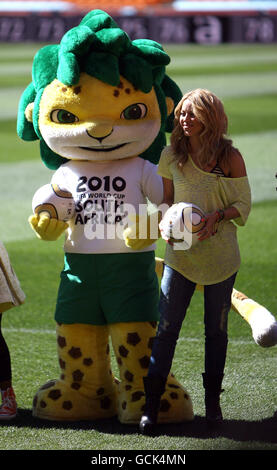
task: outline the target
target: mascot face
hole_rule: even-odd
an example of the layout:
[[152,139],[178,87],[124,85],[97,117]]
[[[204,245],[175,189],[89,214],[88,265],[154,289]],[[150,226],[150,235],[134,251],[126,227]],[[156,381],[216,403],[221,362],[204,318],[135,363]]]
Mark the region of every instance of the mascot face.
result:
[[159,106],[154,88],[147,94],[137,89],[127,80],[121,76],[118,86],[112,86],[86,74],[81,72],[79,83],[68,87],[56,79],[45,88],[40,103],[39,128],[43,138],[51,150],[68,159],[97,161],[121,159],[139,155],[154,141],[159,132],[161,125],[161,120]]
[[21,97],[18,110],[17,129],[18,135],[24,140],[30,141],[39,139],[41,158],[47,167],[54,170],[69,160],[110,161],[138,156],[155,164],[158,162],[161,151],[166,144],[166,132],[171,132],[173,127],[174,107],[181,99],[182,93],[176,83],[167,76],[166,67],[171,60],[160,44],[148,39],[131,40],[118,26],[108,14],[100,10],[93,10],[84,17],[80,24],[66,33],[58,44],[43,46],[34,56],[32,71],[32,81],[24,91]]

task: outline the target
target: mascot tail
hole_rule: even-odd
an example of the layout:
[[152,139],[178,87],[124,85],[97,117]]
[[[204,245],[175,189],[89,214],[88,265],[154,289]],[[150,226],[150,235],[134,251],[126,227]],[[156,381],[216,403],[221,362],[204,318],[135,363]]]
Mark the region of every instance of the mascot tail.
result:
[[248,322],[252,329],[253,340],[259,345],[263,347],[270,347],[277,344],[277,322],[272,314],[267,309],[237,290],[233,288],[232,297],[232,308],[244,318]]

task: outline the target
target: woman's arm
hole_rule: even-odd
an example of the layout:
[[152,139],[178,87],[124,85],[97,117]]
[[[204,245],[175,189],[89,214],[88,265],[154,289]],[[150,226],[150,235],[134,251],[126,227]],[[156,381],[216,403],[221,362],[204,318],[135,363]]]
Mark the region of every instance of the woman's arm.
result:
[[[211,213],[206,215],[206,222],[205,226],[201,232],[199,232],[199,240],[201,241],[215,234],[217,229],[217,225],[223,220],[227,221],[235,218],[240,217],[240,213],[236,208],[231,206],[223,210],[220,209]],[[239,178],[247,176],[246,167],[242,156],[238,150],[234,149],[230,156],[229,166],[228,173],[230,178]]]
[[166,205],[170,206],[173,204],[174,198],[174,189],[173,180],[166,178],[162,177],[163,183],[164,194],[163,199],[163,204],[168,204]]
[[164,192],[163,199],[161,206],[160,205],[159,220],[160,220],[159,227],[161,233],[162,239],[163,237],[165,240],[169,240],[164,236],[162,226],[163,222],[162,219],[167,209],[172,206],[172,205],[174,201],[174,189],[173,180],[166,178],[162,177],[163,183],[163,188]]
[[229,169],[229,174],[231,178],[236,178],[243,177],[247,176],[246,168],[244,160],[242,156],[238,150],[234,149],[230,156]]

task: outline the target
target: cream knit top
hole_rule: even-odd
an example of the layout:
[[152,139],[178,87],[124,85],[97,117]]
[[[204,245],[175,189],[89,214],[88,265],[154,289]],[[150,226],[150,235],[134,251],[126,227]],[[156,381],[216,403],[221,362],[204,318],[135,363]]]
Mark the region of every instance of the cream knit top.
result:
[[235,224],[243,226],[246,222],[251,208],[251,192],[247,176],[238,178],[229,178],[206,172],[198,168],[190,157],[181,171],[177,166],[176,161],[173,161],[173,152],[170,146],[163,149],[158,167],[158,174],[165,178],[173,180],[174,190],[174,203],[182,202],[193,203],[200,207],[204,213],[209,213],[219,209],[223,209],[233,206],[239,211],[241,216],[231,221],[223,221],[219,223],[217,233],[213,236],[197,243],[188,250],[174,250],[172,246],[167,244],[165,256],[165,263],[192,281],[202,285],[208,285],[223,281],[239,270],[240,262],[240,254],[237,239],[237,228]]

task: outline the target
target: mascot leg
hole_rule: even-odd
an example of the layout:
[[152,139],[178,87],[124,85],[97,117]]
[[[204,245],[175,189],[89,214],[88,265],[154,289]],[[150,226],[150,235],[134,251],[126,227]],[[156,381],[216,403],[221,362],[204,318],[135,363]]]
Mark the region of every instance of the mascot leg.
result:
[[61,373],[59,380],[52,380],[40,388],[34,398],[33,411],[33,416],[44,419],[66,421],[89,420],[112,417],[116,415],[116,405],[117,385],[111,371],[108,332],[108,327],[79,324],[63,324],[57,326],[57,338],[59,362]]
[[[115,323],[110,325],[110,332],[113,346],[119,367],[121,383],[119,384],[118,403],[118,408],[117,412],[119,421],[125,424],[138,424],[142,415],[145,401],[143,377],[147,375],[153,340],[156,333],[156,322],[131,322],[129,323]],[[194,417],[191,399],[188,393],[180,383],[176,380],[172,374],[169,374],[167,381],[165,393],[162,395],[160,409],[158,417],[158,422],[165,423],[188,421],[192,420]]]

